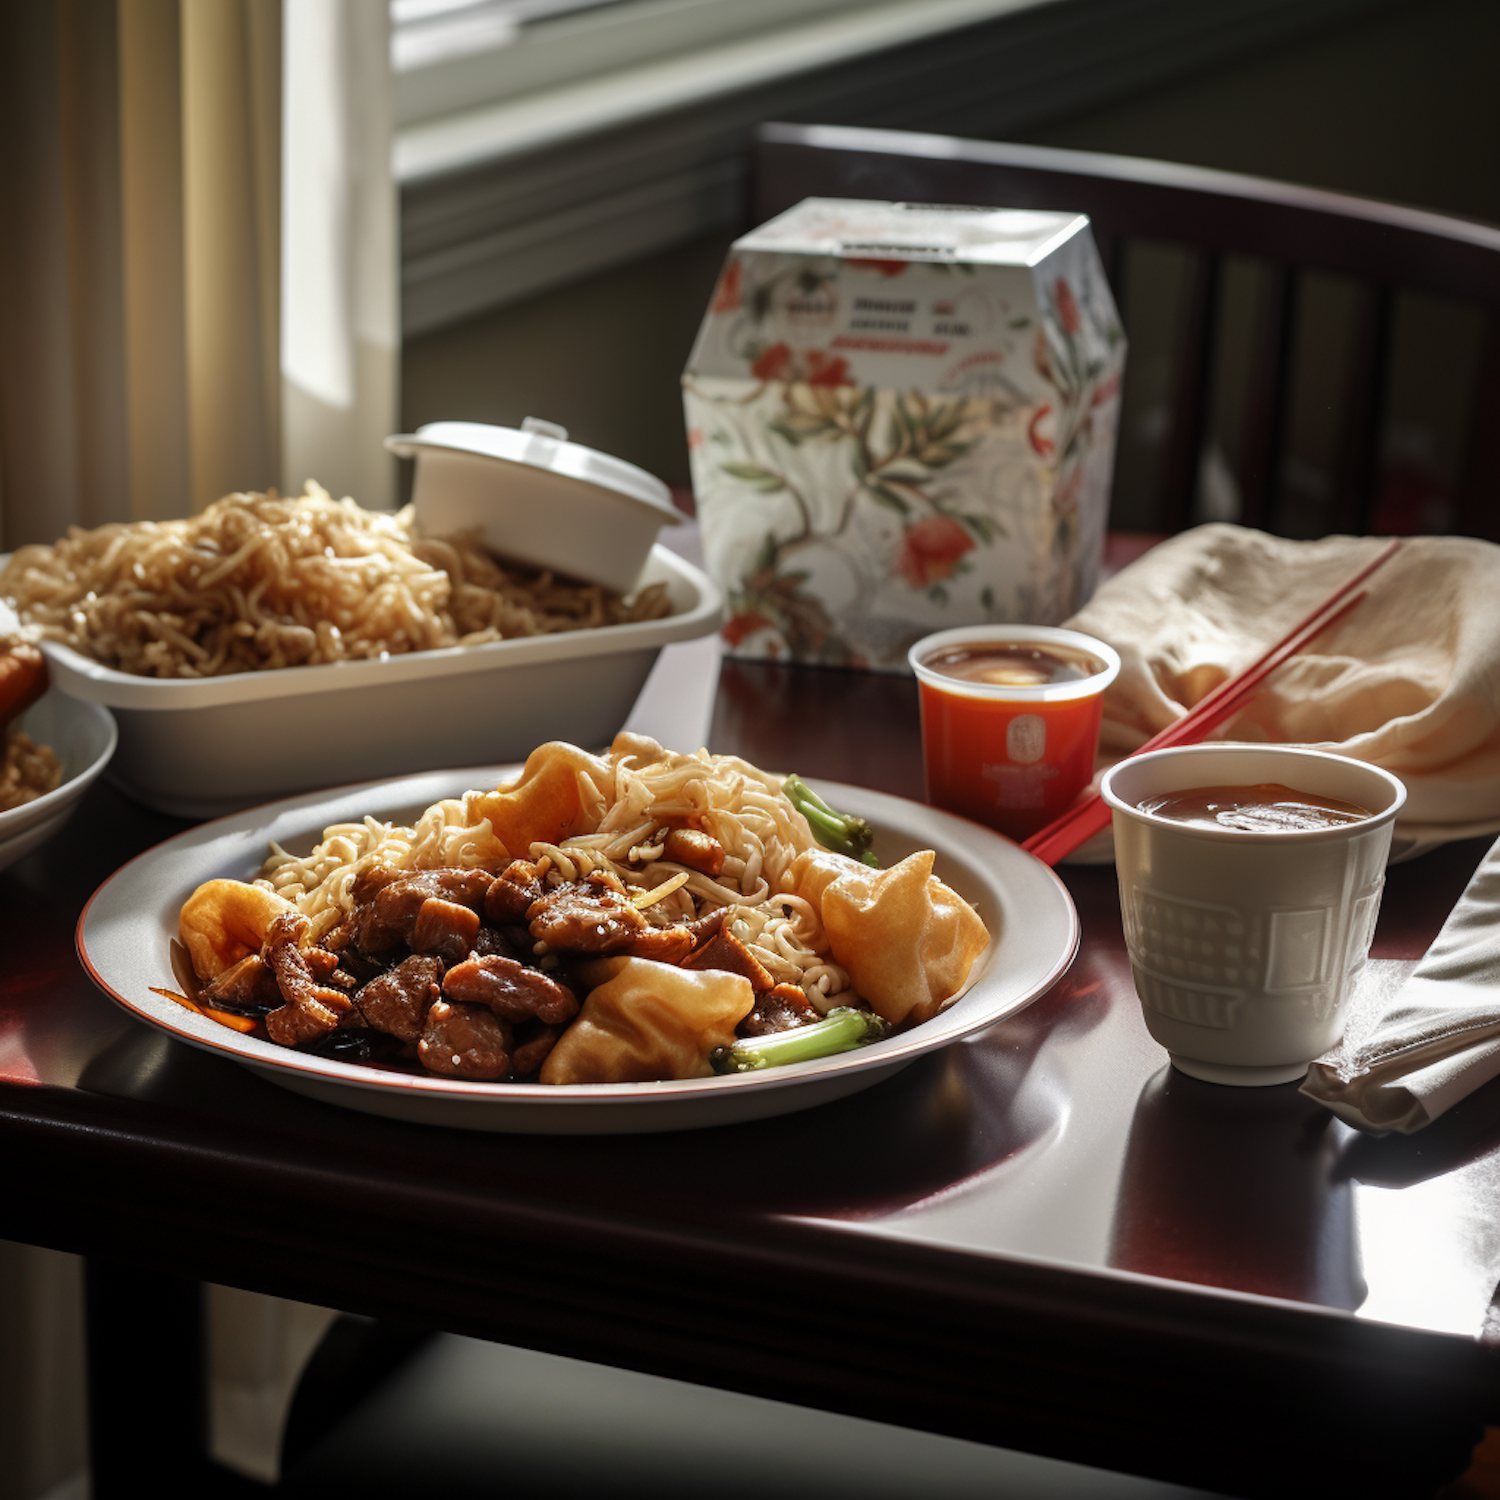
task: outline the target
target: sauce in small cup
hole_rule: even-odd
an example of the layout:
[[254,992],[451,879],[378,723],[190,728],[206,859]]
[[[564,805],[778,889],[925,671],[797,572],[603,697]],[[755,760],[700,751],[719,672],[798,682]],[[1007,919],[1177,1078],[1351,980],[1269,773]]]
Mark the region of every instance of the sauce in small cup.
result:
[[949,630],[924,638],[911,648],[908,658],[919,684],[927,799],[930,804],[961,814],[1019,840],[1043,828],[1065,810],[1091,781],[1102,713],[1102,693],[1119,671],[1119,658],[1110,647],[1088,635],[1056,628],[1002,624]]

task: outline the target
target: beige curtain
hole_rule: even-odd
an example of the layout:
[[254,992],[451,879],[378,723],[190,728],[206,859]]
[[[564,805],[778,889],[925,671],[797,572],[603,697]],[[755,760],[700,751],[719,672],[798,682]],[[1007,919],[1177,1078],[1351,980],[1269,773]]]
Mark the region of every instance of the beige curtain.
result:
[[309,477],[375,506],[391,502],[393,469],[379,442],[396,424],[398,335],[394,188],[391,182],[387,7],[378,0],[297,0],[284,11],[279,0],[30,0],[0,7],[0,197],[8,230],[0,240],[0,548],[56,538],[68,524],[184,515],[231,490],[297,485]]
[[[289,0],[212,0],[0,0],[0,537],[0,550],[57,537],[71,524],[181,516],[234,489],[298,486],[309,477],[376,507],[391,503],[395,472],[379,441],[397,425],[396,199],[391,179],[387,5],[381,0]],[[84,1404],[77,1262],[53,1252],[0,1242],[0,1500],[29,1500],[75,1484],[84,1459]],[[319,1310],[216,1288],[210,1298],[215,1453],[244,1471],[269,1480],[291,1384],[330,1315]]]

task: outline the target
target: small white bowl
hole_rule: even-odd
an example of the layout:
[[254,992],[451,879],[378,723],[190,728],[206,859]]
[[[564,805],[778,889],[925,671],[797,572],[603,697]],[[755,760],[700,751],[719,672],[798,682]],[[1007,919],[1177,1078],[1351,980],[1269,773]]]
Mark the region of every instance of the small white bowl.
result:
[[117,728],[111,713],[100,704],[75,701],[54,689],[48,692],[21,717],[17,727],[37,743],[48,745],[57,753],[62,764],[63,780],[56,789],[20,806],[0,813],[0,871],[42,844],[62,827],[85,791],[102,772],[116,749]]
[[360,660],[191,679],[158,679],[115,671],[57,643],[44,643],[55,687],[71,696],[109,705],[119,722],[119,750],[110,769],[111,781],[150,807],[181,816],[211,817],[314,788],[455,766],[522,760],[538,743],[557,738],[599,749],[622,727],[663,645],[713,633],[723,611],[717,587],[697,568],[660,546],[654,548],[642,582],[665,582],[673,610],[667,618]]
[[624,595],[635,589],[660,528],[680,519],[665,483],[636,466],[567,440],[566,428],[528,417],[519,429],[466,422],[440,422],[422,425],[415,434],[387,437],[387,450],[417,462],[412,496],[418,530],[435,537],[475,531],[484,545],[498,556],[598,584]]

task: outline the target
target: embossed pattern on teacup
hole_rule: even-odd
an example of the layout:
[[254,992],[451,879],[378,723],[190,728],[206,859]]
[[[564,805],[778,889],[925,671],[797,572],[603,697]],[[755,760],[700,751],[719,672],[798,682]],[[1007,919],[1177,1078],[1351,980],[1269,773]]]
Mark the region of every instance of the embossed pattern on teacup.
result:
[[[1199,902],[1137,885],[1122,896],[1123,927],[1141,1001],[1149,1007],[1176,1019],[1221,1029],[1233,1028],[1239,1003],[1250,993],[1302,1003],[1320,1018],[1328,1016],[1368,956],[1384,880],[1345,895],[1353,910],[1347,924],[1339,907],[1282,908],[1247,912],[1224,904]],[[1342,949],[1337,952],[1334,938],[1344,932]]]
[[1235,1011],[1247,988],[1255,986],[1250,966],[1259,964],[1259,938],[1241,912],[1227,905],[1192,901],[1136,885],[1122,899],[1123,925],[1140,998],[1149,1007],[1174,1018],[1221,1029],[1233,1027]]
[[1262,946],[1257,922],[1232,906],[1196,901],[1134,885],[1121,903],[1127,945],[1133,961],[1171,981],[1237,991],[1257,987]]

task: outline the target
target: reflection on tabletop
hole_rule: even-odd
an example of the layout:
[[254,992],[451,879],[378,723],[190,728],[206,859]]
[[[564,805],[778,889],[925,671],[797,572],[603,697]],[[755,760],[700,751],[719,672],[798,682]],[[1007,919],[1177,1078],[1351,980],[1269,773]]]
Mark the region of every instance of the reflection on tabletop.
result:
[[[72,955],[73,921],[94,887],[134,853],[187,825],[144,811],[102,783],[88,792],[73,828],[95,836],[55,840],[0,876],[0,943],[8,956],[0,1048],[6,1078],[68,1090],[133,1099],[166,1131],[343,1173],[541,1202],[577,1201],[624,1213],[645,1204],[678,1222],[733,1223],[755,1215],[807,1215],[873,1233],[1311,1301],[1417,1327],[1476,1335],[1500,1273],[1500,1227],[1494,1226],[1500,1137],[1490,1086],[1412,1140],[1360,1138],[1299,1097],[1294,1086],[1234,1097],[1164,1072],[1165,1055],[1145,1034],[1124,951],[1114,873],[1109,867],[1063,870],[1083,921],[1084,945],[1070,974],[1026,1012],[855,1097],[780,1120],[642,1139],[527,1139],[524,1150],[497,1150],[495,1138],[364,1117],[285,1093],[233,1064],[153,1036],[121,1014],[91,984]],[[1484,850],[1455,844],[1391,871],[1371,976],[1399,976],[1433,933]],[[820,673],[824,725],[847,724],[842,695],[889,694],[891,712],[871,741],[870,779],[909,794],[915,755],[915,704],[902,713],[898,680]],[[775,666],[737,663],[726,669],[752,701],[774,690]],[[837,751],[813,739],[812,775]],[[733,688],[719,695],[718,715],[737,712]]]
[[[566,1197],[575,1189],[626,1212],[644,1201],[687,1219],[746,1213],[797,1214],[871,1222],[895,1214],[1034,1149],[1060,1126],[1059,1094],[1039,1084],[1032,1070],[1049,1028],[1033,1020],[1036,1006],[969,1043],[919,1060],[885,1083],[835,1104],[746,1124],[652,1135],[589,1138],[585,1160],[574,1137],[532,1136],[498,1151],[494,1135],[423,1128],[363,1115],[356,1120],[361,1150],[385,1174],[436,1187],[449,1178],[457,1188],[483,1182],[528,1196]],[[183,1046],[140,1026],[127,1026],[105,1042],[84,1068],[78,1085],[90,1092],[159,1103],[189,1117],[257,1120],[257,1130],[284,1137],[313,1165],[319,1138],[350,1121],[346,1111],[289,1094],[232,1063]]]
[[1365,1299],[1353,1228],[1351,1186],[1334,1175],[1340,1144],[1333,1116],[1286,1085],[1264,1088],[1230,1088],[1196,1080],[1166,1065],[1143,1088],[1131,1126],[1109,1257],[1122,1270],[1352,1310]]

